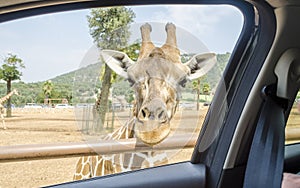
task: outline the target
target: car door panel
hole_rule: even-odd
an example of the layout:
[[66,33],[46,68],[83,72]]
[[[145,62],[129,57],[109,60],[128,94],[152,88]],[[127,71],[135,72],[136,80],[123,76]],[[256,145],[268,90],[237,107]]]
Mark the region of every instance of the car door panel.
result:
[[139,187],[144,187],[142,188],[153,187],[160,188],[167,187],[174,187],[172,188],[181,187],[185,187],[188,185],[189,188],[196,187],[205,187],[206,171],[205,165],[199,164],[193,164],[188,162],[181,163],[170,165],[153,168],[146,169],[130,172],[94,178],[87,180],[72,182],[51,187],[63,188],[90,187],[132,187],[130,188]]

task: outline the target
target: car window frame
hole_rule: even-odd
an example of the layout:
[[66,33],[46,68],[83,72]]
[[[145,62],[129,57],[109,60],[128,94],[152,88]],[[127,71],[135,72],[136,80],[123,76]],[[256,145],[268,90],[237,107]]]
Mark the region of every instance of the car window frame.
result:
[[[227,182],[231,179],[235,177],[243,176],[246,166],[249,152],[259,113],[258,113],[252,117],[252,123],[247,125],[249,127],[246,134],[248,139],[242,140],[240,144],[241,147],[237,148],[238,152],[236,156],[235,162],[231,168],[227,168],[226,165],[227,152],[229,151],[232,141],[235,132],[249,95],[268,54],[275,36],[275,30],[276,22],[272,7],[266,2],[251,2],[256,12],[260,14],[259,21],[255,23],[256,19],[255,15],[248,20],[252,25],[253,29],[250,37],[243,41],[239,40],[230,60],[229,59],[228,68],[224,73],[224,78],[233,79],[237,83],[225,82],[233,85],[228,85],[227,91],[224,95],[220,97],[219,101],[225,98],[228,100],[228,111],[224,119],[217,117],[211,117],[210,111],[216,110],[226,103],[218,103],[210,108],[208,117],[204,123],[204,127],[210,127],[212,122],[217,122],[222,124],[221,133],[219,133],[220,137],[212,144],[210,148],[201,153],[199,152],[193,155],[192,162],[196,163],[199,162],[208,165],[208,187],[216,187],[222,185],[227,185],[233,182]],[[201,140],[205,138],[202,132],[196,146],[200,147]],[[243,177],[239,178],[240,182],[235,182],[236,187],[242,186]],[[235,73],[229,71],[236,69],[237,65],[234,62],[239,64],[240,66]],[[234,59],[234,56],[241,58],[239,59]],[[214,120],[214,118],[220,118],[220,120]],[[261,108],[259,104],[257,108]],[[262,100],[259,102],[262,104]]]
[[[201,131],[200,138],[195,148],[197,148],[194,153],[192,159],[192,163],[201,163],[210,167],[208,174],[209,182],[215,182],[209,185],[209,187],[215,187],[219,182],[226,156],[228,150],[238,121],[237,115],[242,113],[242,109],[243,105],[239,104],[235,104],[240,100],[236,99],[242,96],[243,100],[242,104],[246,103],[246,94],[250,92],[251,87],[254,83],[255,79],[248,83],[244,81],[239,82],[236,76],[245,76],[243,72],[252,68],[258,74],[270,46],[270,42],[268,40],[272,38],[272,34],[265,43],[266,47],[265,53],[256,58],[254,51],[249,59],[245,58],[245,49],[251,48],[249,41],[253,43],[253,40],[249,40],[253,35],[255,27],[254,26],[254,16],[252,7],[249,3],[240,1],[231,1],[223,0],[219,1],[215,0],[211,1],[200,1],[182,2],[178,0],[174,1],[169,0],[164,2],[156,1],[147,1],[146,4],[179,4],[177,3],[186,4],[196,4],[200,3],[207,4],[227,4],[232,5],[240,9],[246,8],[249,12],[250,16],[245,17],[245,21],[244,28],[229,61],[230,66],[225,70],[224,77],[226,89],[227,92],[217,97],[221,98],[225,97],[228,104],[223,103],[215,99],[211,106],[205,121],[203,131]],[[116,3],[107,1],[101,2],[93,2],[89,1],[87,2],[81,2],[71,3],[64,5],[55,5],[48,7],[43,7],[31,9],[27,9],[25,5],[25,9],[12,13],[6,13],[1,15],[0,19],[0,23],[3,22],[35,15],[64,11],[98,7],[101,6],[111,6],[116,5]],[[210,124],[211,118],[215,118],[211,113],[220,105],[229,105],[230,110],[227,112],[225,124],[220,125],[223,127],[220,133],[220,137],[209,147],[209,149],[202,153],[198,152],[198,147],[200,147],[201,140],[205,138],[205,130]],[[127,1],[119,1],[117,5],[140,5],[145,4],[145,2],[137,1],[125,2]],[[253,62],[258,59],[261,66],[254,67]],[[246,69],[237,69],[241,72],[236,72],[236,67],[241,65]],[[237,81],[237,83],[232,83],[233,76]],[[234,109],[233,107],[241,105],[241,108]],[[262,7],[260,11],[267,9],[266,7]],[[29,2],[28,7],[33,6]],[[262,45],[262,42],[261,42],[255,45]],[[223,156],[217,160],[217,156]],[[267,28],[260,28],[260,31],[265,29]],[[257,3],[256,6],[258,7],[261,5]],[[226,126],[231,128],[223,129]],[[222,142],[223,147],[219,146]],[[268,20],[262,20],[263,23]],[[244,92],[237,93],[242,90]],[[245,75],[249,77],[251,75]]]

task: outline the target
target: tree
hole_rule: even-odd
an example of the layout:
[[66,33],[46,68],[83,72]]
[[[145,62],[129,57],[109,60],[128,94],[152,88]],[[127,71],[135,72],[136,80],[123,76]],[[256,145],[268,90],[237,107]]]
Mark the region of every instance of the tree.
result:
[[197,103],[196,101],[197,107],[196,105],[197,112],[199,110],[199,106],[200,94],[200,88],[201,78],[199,78],[195,80],[193,82],[192,80],[193,90],[195,90],[197,94],[197,101],[196,99]]
[[209,95],[210,89],[210,85],[208,83],[204,83],[203,86],[202,91],[205,96],[205,100],[207,100],[207,95]]
[[204,83],[203,86],[202,90],[203,94],[208,95],[210,90],[210,87],[208,83]]
[[207,78],[206,75],[203,76],[197,79],[192,81],[192,86],[194,91],[196,91],[197,97],[197,111],[198,111],[200,107],[199,102],[200,102],[200,98],[201,90],[202,92],[205,96],[205,100],[207,100],[206,95],[208,95],[210,91],[210,85],[206,82]]
[[[92,9],[90,15],[91,16],[87,16],[88,24],[89,22],[90,33],[98,47],[98,48],[103,49],[121,50],[123,48],[127,45],[130,35],[129,28],[129,24],[132,23],[135,16],[134,12],[130,9],[125,7],[111,7],[113,8],[108,8]],[[100,130],[104,122],[106,113],[108,108],[108,101],[109,91],[111,87],[112,83],[112,70],[105,64],[101,91],[99,96],[95,104],[95,110],[98,112],[93,114],[99,116],[99,121],[97,120],[96,130]]]
[[[22,59],[18,58],[17,55],[16,55],[9,53],[4,59],[3,64],[0,69],[0,79],[4,80],[7,84],[7,94],[11,92],[11,85],[13,80],[20,80],[22,75],[22,73],[20,70],[21,68],[25,68]],[[6,115],[7,117],[11,117],[11,99],[8,99],[7,104],[7,108]]]
[[[45,98],[46,99],[48,99],[46,100],[50,99],[53,91],[53,84],[51,80],[49,80],[43,83],[43,91]],[[48,105],[50,105],[49,101],[47,101]]]

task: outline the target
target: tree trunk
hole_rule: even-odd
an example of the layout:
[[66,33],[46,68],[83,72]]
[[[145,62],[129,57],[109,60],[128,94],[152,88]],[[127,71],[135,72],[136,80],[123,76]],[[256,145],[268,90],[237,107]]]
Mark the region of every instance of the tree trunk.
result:
[[97,118],[97,120],[95,128],[96,130],[94,131],[98,131],[102,130],[104,124],[105,118],[106,113],[108,108],[108,102],[109,92],[111,85],[111,81],[112,71],[105,63],[105,70],[103,78],[102,87],[99,98],[98,99],[95,104],[95,108],[97,112],[97,116],[99,116],[99,118]]
[[[6,115],[7,117],[11,117],[12,116],[11,105],[11,98],[12,97],[8,98],[7,102]],[[8,95],[11,91],[11,80],[8,80],[7,83],[7,93]]]

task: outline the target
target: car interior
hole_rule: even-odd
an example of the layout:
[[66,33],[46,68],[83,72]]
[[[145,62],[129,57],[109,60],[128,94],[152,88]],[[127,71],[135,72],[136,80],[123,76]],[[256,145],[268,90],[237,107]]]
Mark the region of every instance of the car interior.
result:
[[176,163],[114,174],[76,181],[64,182],[47,187],[176,187],[201,187],[214,188],[229,187],[233,188],[244,187],[248,188],[259,187],[281,187],[284,172],[295,174],[300,173],[300,131],[297,135],[297,126],[300,122],[294,122],[300,114],[297,110],[300,82],[300,26],[298,20],[300,16],[300,2],[289,0],[208,0],[188,1],[176,0],[105,1],[87,0],[61,0],[53,1],[15,0],[13,1],[0,1],[0,26],[15,20],[40,15],[86,9],[119,6],[138,6],[175,5],[179,6],[187,5],[191,6],[206,5],[210,6],[227,5],[234,7],[239,11],[243,19],[242,27],[227,64],[214,93],[212,100],[208,106],[208,110],[189,161],[184,161]]

